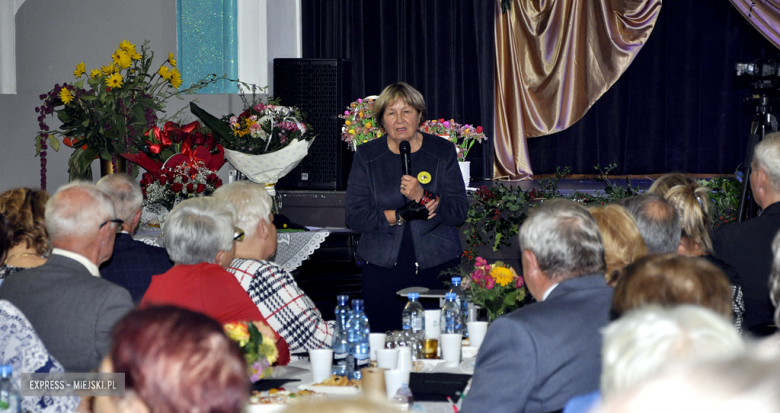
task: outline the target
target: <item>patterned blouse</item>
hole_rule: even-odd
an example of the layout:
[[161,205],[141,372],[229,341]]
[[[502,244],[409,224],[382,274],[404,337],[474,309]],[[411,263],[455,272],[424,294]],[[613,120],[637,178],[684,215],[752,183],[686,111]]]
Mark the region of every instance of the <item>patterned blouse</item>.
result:
[[[7,301],[0,299],[0,364],[11,364],[13,369],[13,377],[18,383],[22,372],[47,373],[64,372],[62,365],[50,355],[44,345],[35,332],[32,326],[20,310]],[[23,397],[21,411],[53,413],[62,413],[74,411],[77,407],[80,401],[79,397],[60,396],[56,397],[48,396],[40,397]]]
[[17,272],[19,272],[24,270],[28,268],[10,266],[6,264],[2,264],[1,266],[0,264],[0,279],[3,279],[9,275],[10,275]]
[[247,292],[269,324],[288,343],[290,352],[323,348],[330,348],[334,329],[334,321],[324,321],[320,312],[312,301],[299,287],[291,275],[281,267],[269,261],[237,258],[232,263],[228,271],[235,275],[240,284]]

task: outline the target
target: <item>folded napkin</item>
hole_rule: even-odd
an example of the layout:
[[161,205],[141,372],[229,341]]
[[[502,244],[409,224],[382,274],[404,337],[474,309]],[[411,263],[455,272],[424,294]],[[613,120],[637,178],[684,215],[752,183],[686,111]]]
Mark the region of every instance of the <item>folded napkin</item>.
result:
[[457,401],[460,392],[464,391],[468,381],[474,376],[467,374],[435,373],[411,373],[409,386],[415,401],[432,401],[437,402],[446,401],[447,397],[451,397],[453,401]]

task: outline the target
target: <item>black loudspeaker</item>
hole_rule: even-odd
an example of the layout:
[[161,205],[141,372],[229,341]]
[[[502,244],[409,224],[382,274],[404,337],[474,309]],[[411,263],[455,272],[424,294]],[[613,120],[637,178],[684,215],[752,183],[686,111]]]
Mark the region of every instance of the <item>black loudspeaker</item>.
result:
[[352,161],[352,153],[345,142],[341,141],[341,130],[343,122],[337,115],[344,112],[350,103],[351,89],[351,61],[346,59],[314,59],[276,58],[274,62],[273,96],[281,99],[281,105],[299,107],[305,112],[307,121],[312,127],[317,136],[309,149],[308,154],[296,168],[278,182],[276,187],[280,189],[306,189],[345,190]]

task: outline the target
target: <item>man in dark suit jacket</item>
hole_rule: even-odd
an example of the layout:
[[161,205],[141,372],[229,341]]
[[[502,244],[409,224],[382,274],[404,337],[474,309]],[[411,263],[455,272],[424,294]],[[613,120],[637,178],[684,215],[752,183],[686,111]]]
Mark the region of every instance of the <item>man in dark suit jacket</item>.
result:
[[721,226],[713,234],[713,244],[714,256],[734,268],[738,274],[744,296],[745,310],[743,327],[757,336],[768,336],[776,331],[773,319],[774,310],[769,297],[768,281],[773,258],[771,247],[773,240],[780,229],[780,132],[767,135],[755,148],[751,167],[750,184],[754,199],[763,210],[761,215],[739,223]]
[[605,282],[603,274],[605,267],[603,243],[595,220],[582,206],[567,200],[552,200],[537,206],[521,228],[519,237],[522,254],[523,273],[527,288],[538,302],[499,318],[493,322],[479,351],[471,389],[464,401],[462,412],[541,413],[561,410],[572,396],[598,390],[601,369],[601,329],[608,324],[612,290]]
[[143,197],[140,185],[128,174],[120,173],[107,175],[98,181],[97,186],[103,192],[112,200],[117,214],[124,222],[121,228],[121,233],[117,234],[112,258],[103,265],[100,270],[102,277],[127,289],[136,304],[140,302],[149,286],[153,275],[163,274],[173,266],[165,249],[145,244],[140,241],[135,241],[132,236],[140,220]]
[[64,186],[47,202],[45,216],[47,230],[54,248],[51,256],[44,265],[8,276],[0,287],[0,299],[8,300],[24,313],[53,357],[60,361],[67,372],[88,372],[98,367],[101,360],[108,353],[111,343],[111,332],[114,326],[133,306],[129,293],[124,289],[100,278],[98,267],[112,255],[117,224],[122,224],[115,217],[113,205],[107,197],[90,183],[76,182]]

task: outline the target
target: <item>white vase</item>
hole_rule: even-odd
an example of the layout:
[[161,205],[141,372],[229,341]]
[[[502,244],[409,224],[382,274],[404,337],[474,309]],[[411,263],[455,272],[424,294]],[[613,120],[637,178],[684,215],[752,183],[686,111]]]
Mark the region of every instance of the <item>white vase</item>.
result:
[[459,162],[459,165],[460,169],[464,182],[466,188],[470,187],[469,186],[470,180],[470,161],[466,161],[462,162]]

